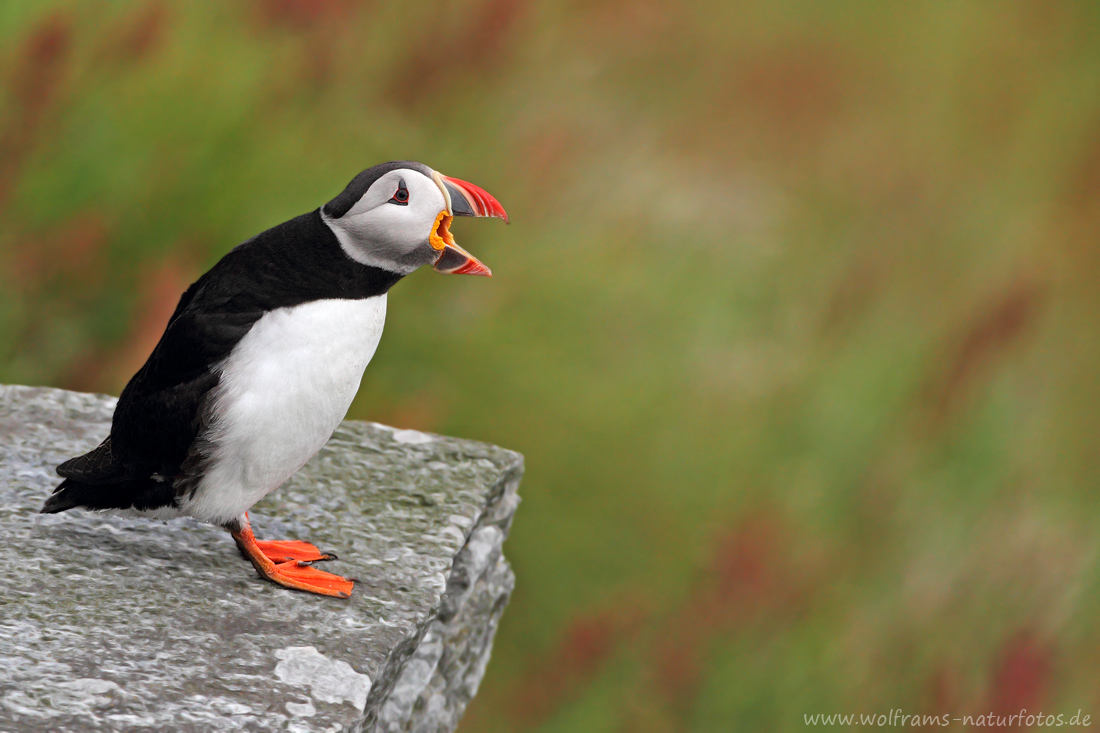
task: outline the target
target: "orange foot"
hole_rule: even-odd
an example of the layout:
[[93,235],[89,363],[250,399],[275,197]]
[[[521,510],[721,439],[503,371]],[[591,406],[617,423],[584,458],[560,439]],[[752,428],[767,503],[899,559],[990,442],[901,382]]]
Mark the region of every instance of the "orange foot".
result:
[[261,577],[285,587],[340,598],[349,598],[355,581],[313,568],[309,563],[315,561],[335,559],[334,555],[322,553],[313,545],[299,541],[256,541],[246,517],[246,522],[241,530],[230,532],[241,551],[257,570]]
[[303,562],[315,562],[338,559],[335,554],[322,552],[315,546],[310,543],[298,540],[274,541],[256,540],[256,545],[266,557],[276,563],[280,563],[292,560]]

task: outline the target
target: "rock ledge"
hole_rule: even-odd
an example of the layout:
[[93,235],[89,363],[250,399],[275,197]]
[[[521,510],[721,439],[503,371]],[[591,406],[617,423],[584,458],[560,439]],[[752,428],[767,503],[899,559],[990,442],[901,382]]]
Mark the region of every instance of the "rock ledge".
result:
[[515,578],[501,551],[515,510],[523,462],[521,455],[494,446],[367,423],[345,422],[322,451],[286,485],[256,506],[250,516],[259,538],[306,539],[341,556],[326,569],[360,580],[349,602],[283,590],[259,579],[224,531],[188,520],[165,522],[123,519],[76,510],[56,515],[36,514],[58,479],[52,470],[60,461],[94,447],[108,432],[115,398],[43,388],[0,386],[0,556],[8,576],[0,588],[0,729],[7,731],[155,730],[160,731],[451,731],[476,691]]

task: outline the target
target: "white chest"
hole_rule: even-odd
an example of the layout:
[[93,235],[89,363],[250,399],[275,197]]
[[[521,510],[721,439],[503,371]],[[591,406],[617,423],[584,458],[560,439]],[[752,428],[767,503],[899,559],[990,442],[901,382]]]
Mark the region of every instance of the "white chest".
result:
[[221,378],[218,386],[213,431],[214,455],[200,487],[185,509],[192,516],[209,521],[224,522],[239,516],[254,503],[287,480],[323,446],[344,417],[358,389],[364,371],[374,354],[385,323],[386,295],[360,300],[324,300],[269,312],[259,320],[220,366]]

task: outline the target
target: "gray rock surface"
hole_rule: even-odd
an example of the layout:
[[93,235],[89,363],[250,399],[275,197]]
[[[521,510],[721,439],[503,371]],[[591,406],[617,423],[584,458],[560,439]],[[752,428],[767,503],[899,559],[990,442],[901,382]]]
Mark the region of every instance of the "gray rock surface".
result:
[[151,731],[451,731],[475,692],[488,660],[493,636],[515,580],[501,550],[519,499],[516,492],[523,468],[522,456],[494,446],[365,423],[345,422],[322,451],[286,485],[256,506],[250,516],[258,538],[307,540],[341,557],[324,568],[360,580],[348,601],[289,591],[260,580],[224,531],[189,520],[165,522],[121,518],[76,510],[56,515],[36,514],[58,480],[53,469],[62,460],[92,448],[108,433],[114,398],[42,388],[0,386],[0,552],[6,576],[0,587],[0,731],[146,730]]

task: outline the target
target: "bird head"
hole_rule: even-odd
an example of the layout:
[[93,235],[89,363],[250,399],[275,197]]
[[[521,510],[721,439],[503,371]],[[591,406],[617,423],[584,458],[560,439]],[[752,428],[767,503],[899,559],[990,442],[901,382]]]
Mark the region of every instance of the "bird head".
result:
[[509,221],[506,212],[495,198],[476,185],[443,175],[422,164],[411,161],[396,161],[375,166],[357,175],[340,194],[321,208],[322,217],[334,233],[348,256],[359,262],[405,275],[425,264],[431,264],[437,271],[448,274],[470,274],[490,276],[492,271],[455,242],[449,228],[455,216],[495,217]]

